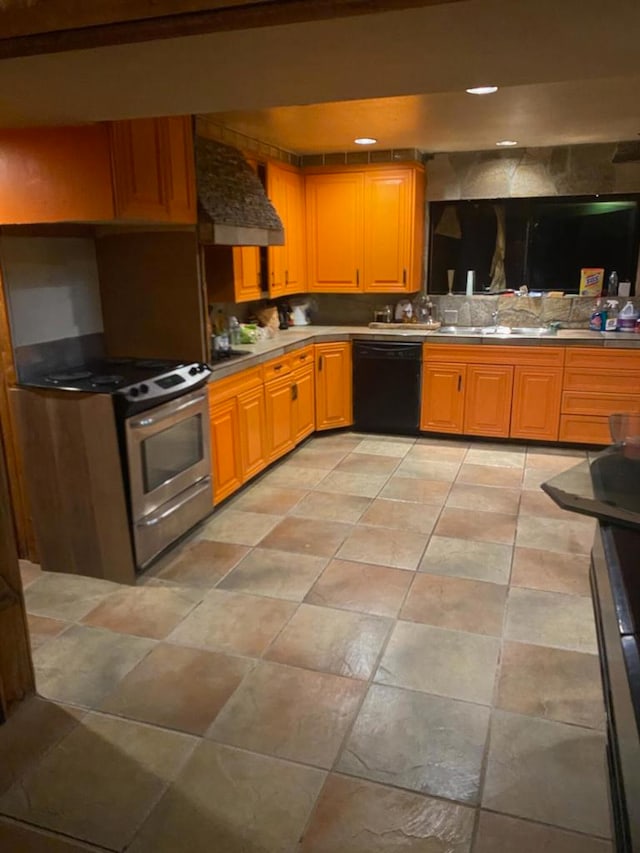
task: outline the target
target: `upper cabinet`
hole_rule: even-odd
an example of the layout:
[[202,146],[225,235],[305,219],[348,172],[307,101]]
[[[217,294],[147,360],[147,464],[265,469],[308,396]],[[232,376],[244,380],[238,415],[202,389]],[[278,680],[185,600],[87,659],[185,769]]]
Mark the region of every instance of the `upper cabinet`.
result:
[[267,193],[284,224],[285,242],[283,246],[273,246],[269,248],[268,256],[269,270],[269,293],[271,297],[300,293],[307,291],[306,276],[305,204],[304,177],[297,169],[270,162],[267,166]]
[[419,290],[422,284],[422,259],[424,240],[424,170],[418,165],[389,167],[344,168],[339,171],[309,173],[306,177],[307,233],[309,260],[309,290],[329,292],[411,292]]
[[159,119],[141,119],[112,122],[110,128],[116,214],[117,219],[181,223],[196,223],[195,176],[191,121],[189,116]]

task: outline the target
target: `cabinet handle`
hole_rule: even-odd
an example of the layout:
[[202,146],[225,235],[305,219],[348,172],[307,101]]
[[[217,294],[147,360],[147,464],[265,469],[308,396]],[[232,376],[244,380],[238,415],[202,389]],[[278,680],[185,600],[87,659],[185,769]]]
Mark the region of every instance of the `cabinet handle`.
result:
[[307,354],[302,354],[304,355],[300,355],[299,358],[301,361],[304,360],[306,360],[307,356]]
[[285,286],[288,285],[288,270],[285,270]]
[[402,280],[403,284],[406,284],[407,282],[407,271],[405,267],[403,270],[403,276]]
[[297,400],[298,396],[298,391],[297,384],[293,384],[295,385],[292,385],[292,398],[291,396],[292,401],[293,401]]
[[458,379],[457,387],[458,393],[461,389],[462,379],[461,374],[459,374]]
[[275,365],[273,369],[275,370],[273,371],[277,371],[281,370],[283,365],[281,364],[277,364],[279,365]]
[[359,273],[359,269],[356,269],[356,284],[359,285],[359,277],[360,279]]
[[323,356],[321,355],[319,356],[318,369],[320,371],[322,371],[323,367]]

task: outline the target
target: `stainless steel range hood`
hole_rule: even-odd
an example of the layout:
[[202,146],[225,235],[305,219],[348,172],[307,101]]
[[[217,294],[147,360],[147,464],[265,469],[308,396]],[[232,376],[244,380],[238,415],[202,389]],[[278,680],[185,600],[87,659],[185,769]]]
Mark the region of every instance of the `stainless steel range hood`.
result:
[[267,197],[260,179],[247,162],[240,151],[228,145],[202,137],[196,137],[195,144],[199,218],[198,226],[200,243],[236,246],[256,245],[261,246],[284,244],[284,227],[275,209]]

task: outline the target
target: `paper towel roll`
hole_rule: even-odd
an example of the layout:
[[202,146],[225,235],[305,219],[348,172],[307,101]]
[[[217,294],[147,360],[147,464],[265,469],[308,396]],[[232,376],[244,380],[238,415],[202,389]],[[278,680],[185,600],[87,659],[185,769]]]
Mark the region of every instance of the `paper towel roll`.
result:
[[466,295],[469,296],[473,295],[475,282],[475,270],[467,270],[466,289]]

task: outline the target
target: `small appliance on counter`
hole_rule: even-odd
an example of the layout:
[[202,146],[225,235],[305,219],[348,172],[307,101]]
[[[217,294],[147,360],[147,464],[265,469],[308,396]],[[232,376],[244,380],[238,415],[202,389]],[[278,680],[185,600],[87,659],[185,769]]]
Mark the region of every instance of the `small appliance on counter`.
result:
[[299,303],[292,303],[292,326],[303,326],[310,325],[310,320],[309,311],[310,305],[307,301]]

